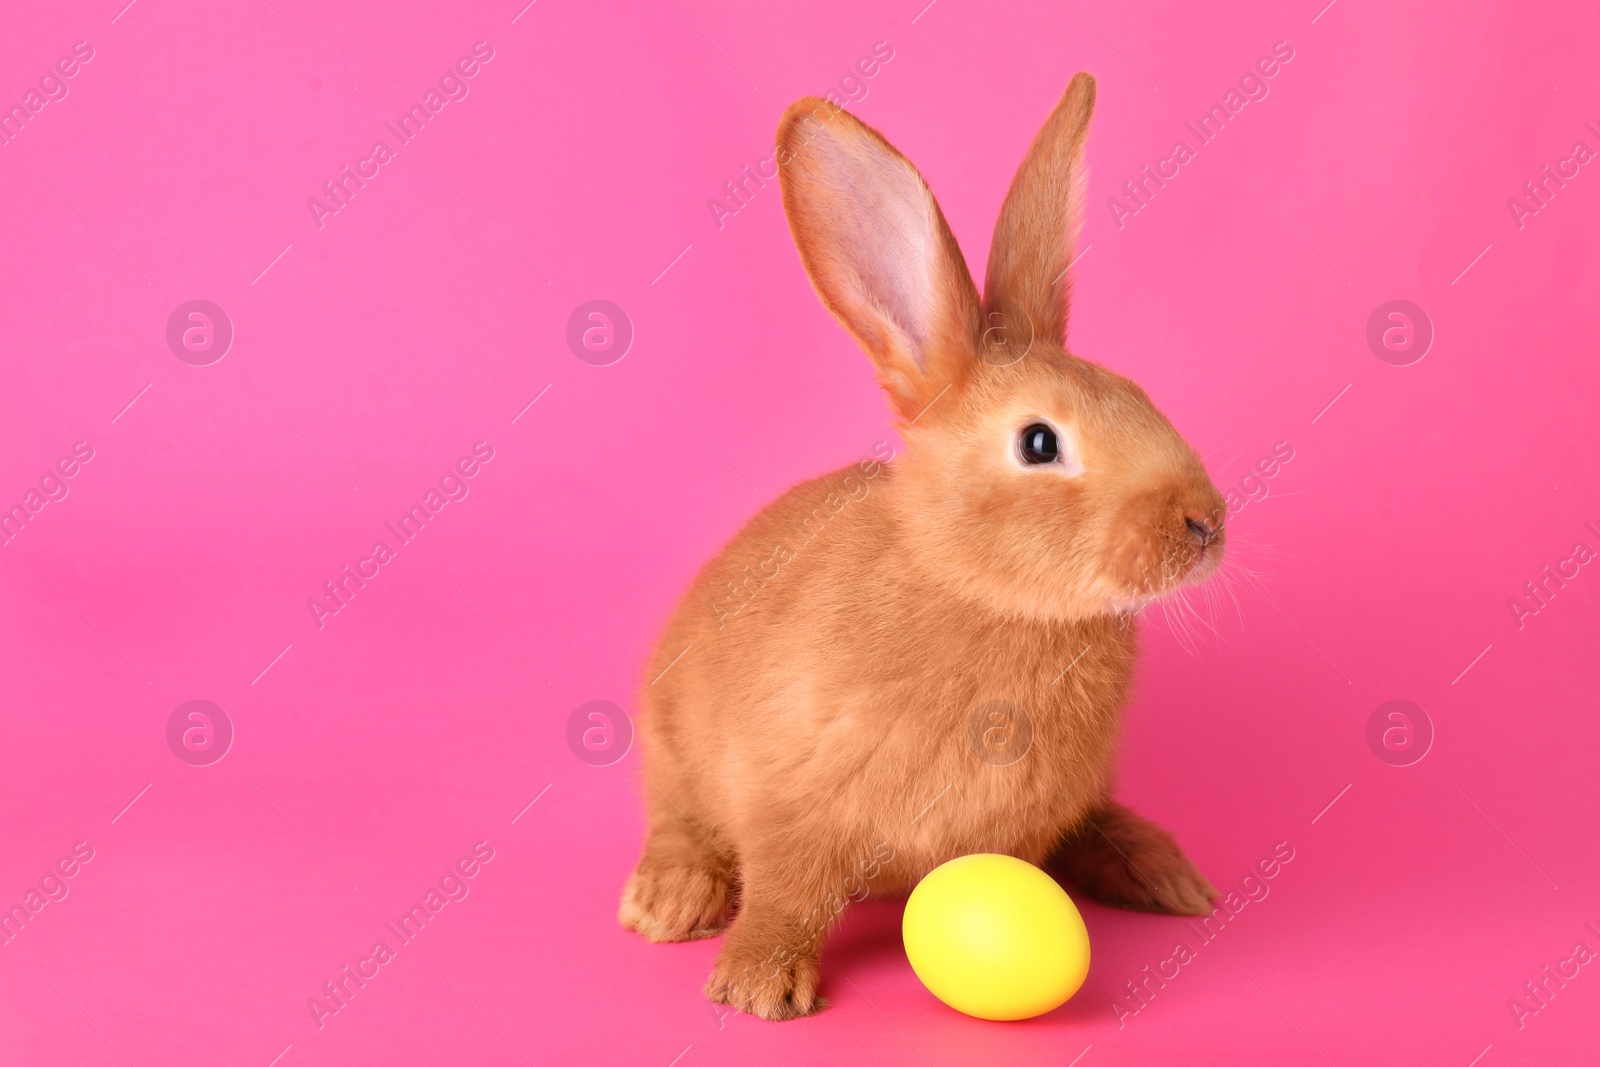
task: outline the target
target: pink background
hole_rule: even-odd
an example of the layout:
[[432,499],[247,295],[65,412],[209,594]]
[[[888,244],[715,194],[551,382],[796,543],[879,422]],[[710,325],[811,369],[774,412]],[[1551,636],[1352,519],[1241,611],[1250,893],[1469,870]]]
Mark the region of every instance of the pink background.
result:
[[[95,856],[0,952],[0,1061],[89,1064],[700,1063],[1283,1063],[1532,1064],[1592,1059],[1600,976],[1587,966],[1520,1028],[1507,1002],[1600,924],[1595,701],[1600,575],[1589,565],[1520,628],[1507,602],[1600,525],[1599,433],[1600,167],[1590,164],[1520,229],[1505,202],[1600,123],[1600,19],[1577,2],[1534,9],[1500,0],[1179,5],[822,2],[784,7],[705,0],[365,5],[110,0],[13,12],[0,39],[0,103],[16,102],[79,39],[95,56],[0,154],[0,267],[9,335],[0,367],[0,505],[18,502],[79,439],[96,455],[0,554],[0,904],[17,902],[80,840]],[[566,717],[590,698],[632,705],[648,645],[693,572],[747,517],[793,482],[862,457],[889,432],[867,363],[812,297],[770,184],[719,229],[706,201],[769,149],[784,104],[828,89],[880,40],[895,51],[854,109],[918,162],[979,275],[998,203],[1029,139],[1076,69],[1101,79],[1071,346],[1141,381],[1230,487],[1281,440],[1295,456],[1233,520],[1232,560],[1261,576],[1185,648],[1154,612],[1121,765],[1123,799],[1166,826],[1224,889],[1284,840],[1296,857],[1214,943],[1120,1028],[1111,1002],[1187,933],[1182,920],[1083,906],[1096,953],[1086,988],[1060,1011],[1024,1024],[986,1024],[946,1010],[917,984],[898,944],[898,904],[851,910],[825,957],[827,1012],[782,1026],[714,1012],[699,992],[719,943],[656,947],[618,929],[613,913],[641,836],[636,755],[596,768],[567,748]],[[320,631],[305,604],[479,439],[496,449],[470,489]],[[1281,39],[1296,53],[1257,101],[1120,230],[1105,203]],[[496,850],[471,887],[319,1031],[306,1004],[478,840]],[[321,230],[305,204],[480,39],[495,58]],[[623,306],[637,335],[620,363],[591,367],[566,347],[568,314],[595,297]],[[220,763],[191,767],[166,746],[167,717],[191,698],[220,704],[238,735]],[[1422,305],[1437,337],[1420,363],[1391,367],[1366,346],[1367,317],[1395,297]],[[221,305],[237,334],[221,362],[191,367],[166,347],[168,315],[196,297]],[[1437,736],[1421,763],[1387,766],[1366,744],[1367,717],[1396,697],[1423,707]]]

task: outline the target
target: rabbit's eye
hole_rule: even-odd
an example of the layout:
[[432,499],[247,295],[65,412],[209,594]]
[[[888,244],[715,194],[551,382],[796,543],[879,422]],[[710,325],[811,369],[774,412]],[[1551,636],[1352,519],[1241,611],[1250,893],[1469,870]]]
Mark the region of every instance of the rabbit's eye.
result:
[[1022,430],[1019,443],[1022,456],[1027,464],[1041,464],[1058,462],[1060,455],[1060,448],[1057,435],[1051,427],[1041,423],[1035,423]]

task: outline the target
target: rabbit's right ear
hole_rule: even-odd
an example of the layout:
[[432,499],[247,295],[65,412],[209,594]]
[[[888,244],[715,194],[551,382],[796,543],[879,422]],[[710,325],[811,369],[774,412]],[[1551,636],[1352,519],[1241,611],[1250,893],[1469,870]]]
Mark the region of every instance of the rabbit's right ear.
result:
[[1075,75],[1048,120],[1037,134],[1013,181],[996,224],[986,273],[984,310],[1003,324],[1007,315],[1019,313],[1029,322],[1029,334],[1059,345],[1065,344],[1070,283],[1068,275],[1081,225],[1087,182],[1084,147],[1096,96],[1096,81],[1085,72]]
[[902,419],[913,420],[963,374],[974,355],[979,326],[978,297],[967,266],[934,198],[916,169],[874,130],[820,98],[804,98],[788,108],[778,129],[777,150],[783,201],[792,234],[806,270],[821,300],[873,360],[879,378]]

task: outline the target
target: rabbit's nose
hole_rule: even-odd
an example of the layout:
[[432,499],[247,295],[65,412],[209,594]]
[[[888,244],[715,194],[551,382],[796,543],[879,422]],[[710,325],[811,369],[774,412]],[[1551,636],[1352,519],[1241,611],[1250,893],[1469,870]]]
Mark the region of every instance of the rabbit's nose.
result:
[[1216,538],[1217,530],[1203,519],[1192,517],[1186,517],[1186,525],[1191,534],[1198,540],[1202,547],[1209,545]]

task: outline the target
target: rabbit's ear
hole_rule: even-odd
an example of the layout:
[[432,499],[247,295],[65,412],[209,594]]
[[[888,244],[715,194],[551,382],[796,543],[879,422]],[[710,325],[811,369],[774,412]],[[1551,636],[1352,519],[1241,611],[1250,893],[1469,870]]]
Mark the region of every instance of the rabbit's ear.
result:
[[[1035,138],[1012,183],[996,225],[985,278],[984,311],[992,321],[998,314],[1002,321],[1022,314],[1032,323],[1028,334],[1062,345],[1065,341],[1070,281],[1066,274],[1081,227],[1083,203],[1087,185],[1084,145],[1096,94],[1096,81],[1085,72],[1075,75],[1057,106]],[[1021,324],[1003,323],[1020,330]]]
[[879,134],[844,111],[816,98],[805,98],[789,107],[776,135],[782,194],[790,228],[805,268],[820,299],[872,359],[881,382],[902,419],[913,420],[959,377],[973,357],[978,331],[978,298],[966,264],[935,200],[917,170]]

